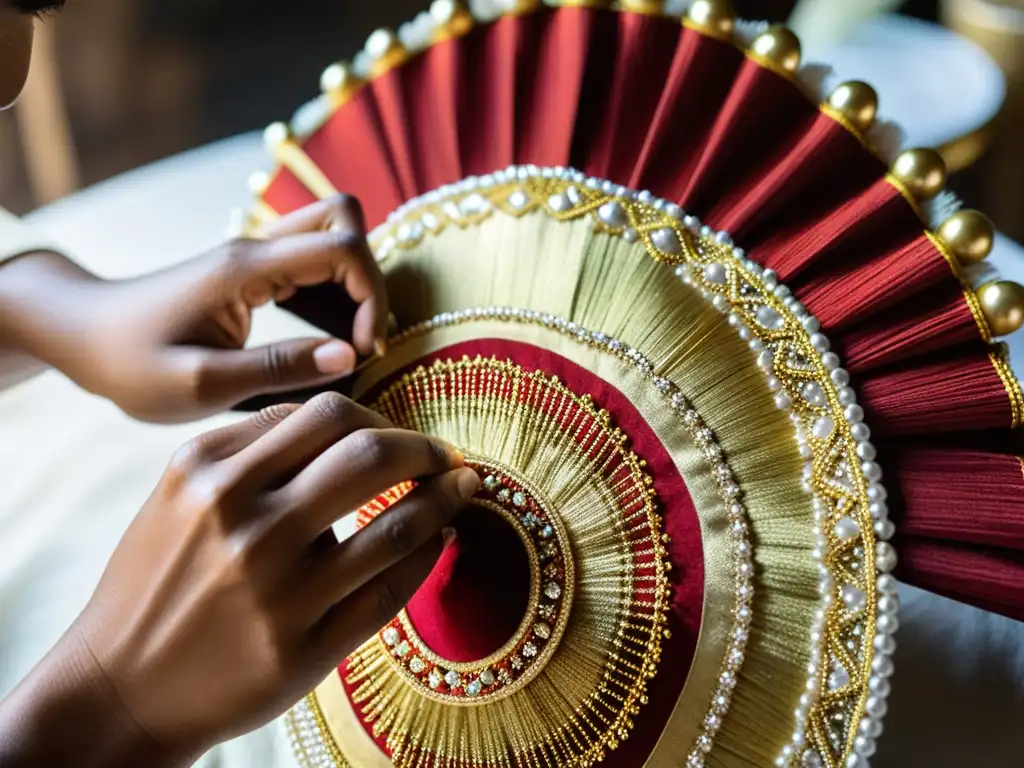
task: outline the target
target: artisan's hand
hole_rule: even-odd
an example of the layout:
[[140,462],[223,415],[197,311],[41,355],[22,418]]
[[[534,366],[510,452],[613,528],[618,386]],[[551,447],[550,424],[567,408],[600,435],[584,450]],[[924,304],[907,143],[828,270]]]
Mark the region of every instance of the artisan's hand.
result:
[[[342,197],[309,206],[268,225],[259,240],[235,240],[209,253],[166,270],[125,281],[101,281],[57,254],[39,253],[18,259],[0,269],[0,305],[7,348],[26,352],[55,367],[89,391],[107,397],[131,415],[144,420],[170,422],[190,420],[231,408],[254,396],[325,385],[344,376],[355,367],[358,354],[368,355],[385,335],[388,310],[383,278],[366,243],[361,209],[355,199]],[[252,310],[268,302],[289,300],[298,288],[320,285],[336,290],[329,303],[337,318],[349,317],[343,339],[296,338],[258,348],[243,349],[250,332]]]
[[[214,744],[267,723],[315,687],[342,659],[397,614],[434,566],[443,549],[442,530],[479,487],[479,479],[453,447],[423,435],[392,428],[385,419],[331,392],[301,405],[274,406],[240,423],[202,436],[181,450],[117,548],[91,601],[60,644],[0,710],[0,763],[55,749],[41,765],[184,765]],[[90,712],[101,712],[81,717],[89,731],[121,728],[122,741],[108,735],[107,760],[95,753],[66,761],[68,744],[92,743],[74,719],[62,719],[50,743],[30,738],[61,707],[41,704],[53,686],[72,685],[71,699],[93,689]],[[335,520],[407,478],[420,481],[414,491],[355,535],[339,544],[328,529]]]

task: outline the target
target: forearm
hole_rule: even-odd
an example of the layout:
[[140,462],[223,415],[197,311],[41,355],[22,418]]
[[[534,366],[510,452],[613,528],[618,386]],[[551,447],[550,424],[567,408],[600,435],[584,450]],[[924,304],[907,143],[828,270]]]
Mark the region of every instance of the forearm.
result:
[[71,764],[82,768],[111,768],[115,766],[145,766],[155,768],[174,768],[190,764],[190,760],[183,757],[173,758],[138,725],[124,708],[117,694],[87,651],[83,651],[73,638],[65,637],[0,705],[0,764],[6,768],[30,768]]
[[0,378],[5,374],[17,374],[46,365],[62,368],[62,349],[74,348],[67,337],[75,332],[74,323],[70,322],[78,294],[98,279],[62,255],[46,251],[26,254],[0,264]]

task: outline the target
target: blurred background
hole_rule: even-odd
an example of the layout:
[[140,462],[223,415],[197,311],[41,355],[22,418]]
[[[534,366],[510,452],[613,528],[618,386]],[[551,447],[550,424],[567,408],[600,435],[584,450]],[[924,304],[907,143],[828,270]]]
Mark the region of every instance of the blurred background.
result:
[[[374,28],[410,18],[427,5],[426,0],[380,0],[371,3],[336,0],[69,0],[66,9],[39,26],[32,78],[22,101],[12,110],[0,114],[0,205],[21,214],[123,171],[290,116],[300,103],[315,95],[320,71],[332,61],[355,52]],[[974,206],[987,210],[1006,234],[1024,241],[1024,50],[1024,0],[734,0],[739,16],[794,22],[806,43],[839,43],[872,13],[893,12],[949,28],[979,44],[1002,71],[1006,88],[1002,102],[983,123],[960,136],[946,148],[958,169],[950,185]],[[934,97],[955,115],[958,101],[972,91],[971,72]]]

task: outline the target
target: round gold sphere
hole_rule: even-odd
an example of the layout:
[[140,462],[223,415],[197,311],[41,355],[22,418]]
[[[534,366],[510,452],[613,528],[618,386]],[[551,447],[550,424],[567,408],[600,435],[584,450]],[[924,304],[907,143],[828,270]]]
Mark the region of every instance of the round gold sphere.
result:
[[799,67],[801,55],[801,50],[799,40],[793,32],[783,26],[773,26],[753,40],[750,46],[750,51],[757,57],[771,63],[787,72],[795,72]]
[[664,9],[664,4],[663,0],[619,0],[619,5],[623,10],[647,15],[659,15],[663,13]]
[[931,199],[941,191],[946,181],[946,166],[939,153],[931,149],[919,148],[904,151],[896,159],[891,169],[892,174],[918,202]]
[[733,32],[735,20],[735,13],[731,0],[693,0],[687,12],[687,17],[693,26],[719,36],[729,36]]
[[993,336],[1004,336],[1010,334],[1024,326],[1024,286],[1008,281],[996,281],[981,286],[977,292],[978,300]]
[[874,89],[866,83],[858,81],[849,81],[841,84],[833,90],[828,100],[828,105],[841,114],[858,130],[862,132],[867,131],[874,123],[877,111],[878,98]]
[[937,234],[957,259],[963,264],[975,264],[985,259],[992,250],[995,236],[994,226],[990,219],[979,211],[966,209],[957,212],[944,221],[940,227]]

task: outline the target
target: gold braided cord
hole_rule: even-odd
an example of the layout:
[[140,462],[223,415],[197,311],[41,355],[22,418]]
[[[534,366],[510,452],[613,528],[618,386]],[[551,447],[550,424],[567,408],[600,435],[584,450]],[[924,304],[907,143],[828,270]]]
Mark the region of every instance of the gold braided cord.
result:
[[989,357],[1003,385],[1008,397],[1011,411],[1011,428],[1017,428],[1024,420],[1024,393],[1016,376],[1009,365],[1008,359],[1007,348],[1005,344],[997,344],[990,349]]
[[973,287],[965,274],[962,266],[943,241],[934,233],[926,230],[925,234],[928,239],[945,260],[953,274],[960,284],[965,301],[974,319],[983,340],[987,343],[992,341],[992,334]]
[[[565,634],[556,653],[527,686],[509,697],[482,699],[476,706],[460,707],[434,700],[396,670],[388,648],[375,637],[350,658],[349,684],[357,687],[352,697],[377,732],[385,735],[396,766],[526,765],[590,765],[627,736],[659,659],[667,588],[659,515],[655,513],[651,483],[638,458],[625,446],[625,437],[587,397],[576,396],[557,381],[501,361],[467,360],[436,364],[408,375],[382,395],[375,406],[397,425],[437,435],[463,447],[469,454],[485,452],[496,465],[506,465],[543,492],[570,533],[575,549],[576,572],[570,624],[561,629]],[[654,553],[653,570],[633,560],[642,551]]]

